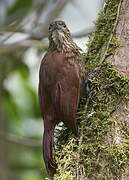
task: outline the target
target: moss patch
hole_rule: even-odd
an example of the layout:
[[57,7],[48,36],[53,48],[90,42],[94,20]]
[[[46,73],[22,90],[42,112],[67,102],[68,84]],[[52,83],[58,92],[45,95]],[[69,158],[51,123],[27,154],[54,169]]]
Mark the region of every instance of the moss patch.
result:
[[127,101],[129,94],[128,90],[129,88],[129,79],[124,77],[117,72],[112,64],[105,62],[101,62],[101,59],[106,50],[105,58],[113,53],[120,45],[115,38],[111,38],[111,33],[113,33],[114,24],[115,24],[118,13],[118,8],[120,4],[121,0],[108,0],[103,11],[100,15],[96,24],[96,30],[92,35],[88,46],[89,48],[87,54],[83,55],[87,69],[91,70],[98,66],[101,66],[101,70],[91,81],[89,85],[89,89],[88,93],[85,89],[86,96],[82,97],[79,108],[78,112],[77,119],[79,126],[79,134],[78,138],[73,138],[69,130],[63,127],[62,130],[58,130],[57,134],[56,153],[56,158],[58,165],[57,175],[55,175],[55,179],[66,180],[72,180],[76,179],[79,180],[86,179],[86,176],[90,180],[110,180],[108,179],[115,180],[120,179],[128,163],[129,153],[128,143],[129,141],[129,135],[128,128],[118,121],[118,119],[114,112],[122,102]]

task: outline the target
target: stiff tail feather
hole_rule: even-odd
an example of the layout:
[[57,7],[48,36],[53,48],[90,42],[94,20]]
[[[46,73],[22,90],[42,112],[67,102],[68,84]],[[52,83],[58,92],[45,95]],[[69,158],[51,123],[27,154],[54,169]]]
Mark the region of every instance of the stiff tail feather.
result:
[[56,173],[57,165],[53,160],[52,154],[54,141],[53,138],[54,134],[54,130],[48,131],[45,130],[44,132],[43,141],[43,155],[47,171],[48,171],[50,175],[54,175]]

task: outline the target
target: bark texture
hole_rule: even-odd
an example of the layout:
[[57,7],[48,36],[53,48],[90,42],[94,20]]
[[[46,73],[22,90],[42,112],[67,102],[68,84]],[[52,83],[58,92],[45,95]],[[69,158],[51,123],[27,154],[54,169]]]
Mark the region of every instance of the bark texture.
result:
[[[109,58],[107,60],[111,61],[115,66],[119,73],[126,77],[129,77],[129,1],[127,0],[123,0],[121,6],[121,8],[117,25],[115,33],[115,35],[114,35],[120,43],[122,45],[118,48],[117,48],[115,53]],[[125,137],[121,134],[123,128],[126,127],[126,129],[129,129],[129,102],[127,101],[125,102],[120,104],[120,106],[117,110],[116,112],[117,118],[117,122],[120,122],[121,125],[119,129],[119,133],[115,134],[117,135],[113,137],[116,139],[120,139],[118,140],[120,141],[124,140]],[[123,175],[122,180],[128,180],[129,178],[129,168],[128,166],[124,174]],[[126,135],[128,136],[129,134],[127,133]],[[126,133],[126,131],[124,132]]]
[[118,48],[114,54],[110,57],[110,61],[115,65],[117,70],[123,75],[129,77],[129,1],[127,0],[123,0],[121,6],[121,8],[118,21],[117,24],[115,35],[114,35],[121,44],[121,47]]

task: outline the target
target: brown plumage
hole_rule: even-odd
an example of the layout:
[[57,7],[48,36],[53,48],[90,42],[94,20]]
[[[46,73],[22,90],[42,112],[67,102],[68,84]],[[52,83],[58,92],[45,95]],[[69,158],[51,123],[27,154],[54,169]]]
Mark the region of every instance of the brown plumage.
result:
[[65,125],[65,126],[71,130],[73,134],[77,135],[77,127],[75,117],[77,110],[79,100],[80,92],[80,86],[84,72],[84,66],[82,61],[80,57],[80,49],[72,40],[70,32],[63,21],[55,21],[50,24],[49,29],[49,46],[48,50],[41,63],[40,71],[39,76],[39,96],[41,111],[43,116],[44,122],[43,150],[43,155],[46,167],[49,174],[53,175],[56,171],[57,166],[52,157],[54,132],[55,127],[58,123],[62,121]]

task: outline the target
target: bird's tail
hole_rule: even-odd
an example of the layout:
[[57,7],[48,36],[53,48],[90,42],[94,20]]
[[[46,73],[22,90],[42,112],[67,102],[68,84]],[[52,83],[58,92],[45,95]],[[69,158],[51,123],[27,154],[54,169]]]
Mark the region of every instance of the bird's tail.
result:
[[53,140],[54,136],[54,130],[48,131],[45,130],[44,132],[43,141],[43,155],[46,167],[47,170],[50,175],[54,175],[56,172],[57,165],[53,160],[52,153],[53,149],[54,139]]

